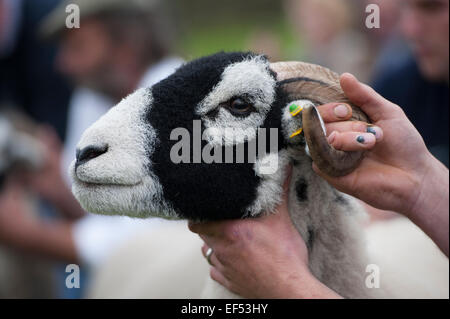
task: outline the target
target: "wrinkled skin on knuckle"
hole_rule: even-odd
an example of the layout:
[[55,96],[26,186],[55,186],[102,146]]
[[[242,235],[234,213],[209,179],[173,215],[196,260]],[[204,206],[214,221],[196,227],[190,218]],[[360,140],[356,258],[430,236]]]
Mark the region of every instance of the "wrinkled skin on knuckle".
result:
[[367,124],[363,122],[359,121],[356,121],[352,122],[352,130],[356,132],[362,132],[366,131],[367,128]]
[[343,143],[342,136],[338,134],[337,135],[334,140],[332,144],[332,145],[334,148],[339,150],[342,149]]
[[226,256],[221,249],[217,249],[214,251],[215,257],[216,255],[217,260],[225,266],[227,265],[227,258],[224,256]]
[[227,241],[234,244],[236,243],[243,242],[241,241],[245,239],[245,234],[247,230],[247,226],[245,222],[246,221],[239,220],[241,221],[233,221],[229,222],[224,226],[223,230],[223,234]]
[[389,105],[388,112],[389,112],[388,114],[384,114],[384,117],[397,118],[405,118],[407,117],[402,107],[394,103],[387,101],[387,102]]
[[217,258],[224,266],[234,268],[234,262],[241,263],[240,261],[244,260],[249,257],[252,251],[252,246],[254,243],[252,225],[242,221],[229,223],[224,227],[223,231],[224,239],[215,251]]

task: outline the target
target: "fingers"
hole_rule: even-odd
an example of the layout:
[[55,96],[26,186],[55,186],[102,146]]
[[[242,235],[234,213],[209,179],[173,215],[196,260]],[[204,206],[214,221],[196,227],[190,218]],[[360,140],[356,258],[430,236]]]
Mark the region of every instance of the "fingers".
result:
[[385,99],[369,86],[360,82],[350,73],[344,73],[340,78],[340,84],[345,94],[350,100],[361,108],[369,117],[374,123],[384,118],[388,117],[393,110],[398,108],[397,106]]
[[341,121],[350,119],[352,115],[352,109],[348,104],[338,103],[330,103],[322,105],[321,105],[317,107],[318,110],[321,116],[325,123]]
[[369,133],[374,134],[378,143],[383,139],[383,130],[379,127],[359,121],[345,121],[343,122],[338,122],[330,123],[326,124],[326,132],[333,132],[335,131],[343,133],[344,132],[352,132]]
[[201,249],[202,253],[205,258],[207,257],[206,254],[207,256],[207,251],[209,248],[209,246],[205,244],[203,244]]
[[[228,282],[224,275],[223,274],[223,267],[213,252],[211,256],[210,257],[210,263],[211,267],[210,270],[210,274],[211,278],[219,283],[225,287],[228,287]],[[202,247],[202,253],[206,260],[207,258],[206,254],[209,248],[209,246],[205,244]]]
[[344,132],[342,133],[335,131],[328,136],[328,141],[335,149],[345,151],[359,151],[372,149],[376,143],[376,139],[375,135],[371,133],[349,132]]
[[[222,267],[222,266],[216,255],[213,249],[213,251],[209,258],[210,262],[210,265],[219,269],[223,268]],[[207,255],[208,250],[210,247],[206,244],[204,244],[201,249],[202,253],[206,260],[207,258],[208,260]]]
[[225,226],[225,224],[233,222],[233,221],[211,222],[197,222],[189,221],[188,223],[188,227],[191,232],[204,235],[213,237],[214,236],[218,236],[221,234],[222,230]]
[[230,287],[228,280],[225,277],[219,270],[214,267],[211,267],[210,272],[210,276],[213,280],[217,282],[229,290],[231,290]]

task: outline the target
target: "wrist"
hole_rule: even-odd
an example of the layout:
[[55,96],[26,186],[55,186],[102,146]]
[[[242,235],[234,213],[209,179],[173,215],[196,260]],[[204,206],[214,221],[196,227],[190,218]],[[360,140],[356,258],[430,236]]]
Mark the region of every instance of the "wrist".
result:
[[447,257],[449,253],[449,177],[449,170],[441,163],[433,157],[426,175],[424,175],[423,182],[416,200],[406,216],[431,238]]
[[405,210],[404,214],[411,219],[415,218],[426,213],[431,213],[437,209],[446,205],[448,210],[449,182],[449,171],[442,163],[430,154],[429,155],[428,165],[420,177],[420,184],[417,195],[411,202],[412,204]]
[[308,270],[308,272],[304,274],[300,280],[291,281],[291,285],[290,294],[288,298],[301,299],[338,299],[343,298],[321,282]]

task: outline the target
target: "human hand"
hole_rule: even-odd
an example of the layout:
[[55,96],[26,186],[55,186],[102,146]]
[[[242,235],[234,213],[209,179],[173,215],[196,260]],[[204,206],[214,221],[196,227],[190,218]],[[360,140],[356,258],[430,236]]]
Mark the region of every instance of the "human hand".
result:
[[421,184],[431,166],[434,162],[419,133],[409,121],[401,108],[383,98],[367,85],[361,83],[353,76],[345,73],[341,78],[341,85],[347,97],[364,111],[372,121],[373,126],[369,126],[373,134],[368,133],[366,123],[345,121],[350,116],[345,116],[340,119],[334,115],[333,110],[337,103],[329,104],[319,107],[319,111],[324,118],[327,130],[329,143],[337,149],[346,151],[369,150],[360,165],[352,173],[342,177],[331,177],[324,174],[313,164],[313,169],[337,189],[358,198],[371,205],[380,209],[396,211],[407,215],[412,209],[421,190]]
[[199,234],[206,244],[201,248],[204,255],[210,246],[213,250],[211,257],[211,277],[229,290],[243,297],[250,298],[317,298],[337,297],[339,296],[322,284],[312,275],[308,267],[308,253],[305,243],[291,221],[288,211],[288,193],[289,179],[284,183],[284,191],[282,203],[276,208],[276,213],[261,217],[238,220],[202,223],[189,223],[190,230]]
[[388,101],[375,92],[372,88],[359,82],[355,77],[349,74],[343,74],[341,78],[341,87],[348,98],[368,115],[374,125],[371,129],[373,135],[365,133],[368,126],[364,123],[341,121],[347,119],[350,115],[339,117],[333,116],[333,110],[337,103],[320,106],[319,111],[324,118],[329,135],[328,140],[333,147],[344,151],[369,150],[359,166],[350,174],[340,177],[331,177],[321,172],[317,166],[313,164],[313,170],[337,189],[360,199],[366,203],[379,209],[394,211],[405,215],[430,236],[447,256],[449,251],[449,170],[428,151],[421,136],[406,116],[400,107]]

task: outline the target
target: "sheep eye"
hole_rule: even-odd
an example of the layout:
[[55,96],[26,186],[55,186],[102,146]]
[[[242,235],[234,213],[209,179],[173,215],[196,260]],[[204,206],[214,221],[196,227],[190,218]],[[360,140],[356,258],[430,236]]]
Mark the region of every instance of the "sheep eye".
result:
[[245,101],[245,100],[241,98],[237,98],[230,101],[229,104],[228,108],[232,114],[239,116],[244,116],[248,115],[255,110],[252,104]]

